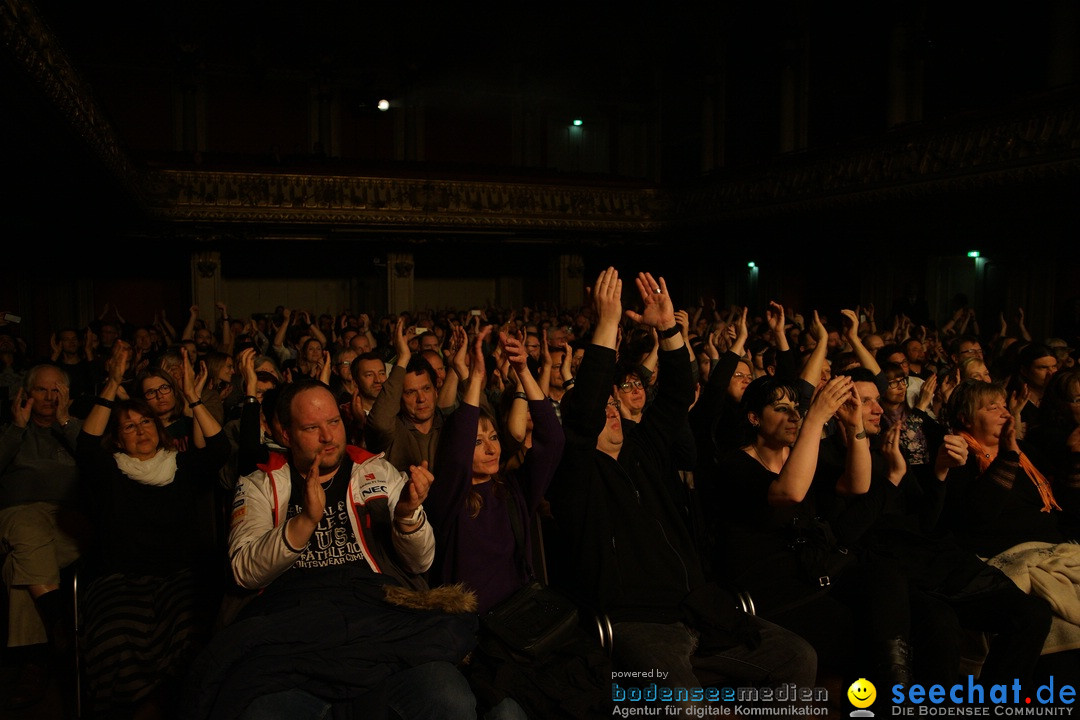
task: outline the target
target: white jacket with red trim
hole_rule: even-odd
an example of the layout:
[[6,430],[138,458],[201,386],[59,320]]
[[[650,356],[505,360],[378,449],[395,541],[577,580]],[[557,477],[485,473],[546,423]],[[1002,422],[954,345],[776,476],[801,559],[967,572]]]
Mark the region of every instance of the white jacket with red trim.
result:
[[[368,564],[374,572],[392,575],[408,587],[423,588],[427,586],[422,574],[430,568],[434,557],[435,541],[432,529],[425,517],[421,528],[404,535],[394,527],[393,514],[401,492],[409,478],[407,474],[398,470],[383,457],[350,445],[346,450],[353,462],[348,491],[350,525]],[[236,583],[246,589],[264,588],[291,567],[304,551],[293,551],[284,540],[284,529],[291,489],[291,469],[285,456],[272,452],[267,463],[238,482],[232,508],[229,538],[229,556]]]

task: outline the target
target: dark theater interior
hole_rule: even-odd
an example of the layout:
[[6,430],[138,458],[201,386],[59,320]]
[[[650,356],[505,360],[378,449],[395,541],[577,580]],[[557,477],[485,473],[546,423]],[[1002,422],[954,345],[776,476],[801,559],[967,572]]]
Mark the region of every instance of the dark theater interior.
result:
[[[120,3],[103,6],[40,1],[9,4],[4,11],[2,149],[9,178],[2,202],[10,254],[1,305],[24,317],[23,336],[42,348],[52,325],[86,325],[111,299],[137,325],[155,307],[181,322],[190,303],[230,302],[240,314],[262,311],[257,282],[344,281],[330,307],[364,307],[378,313],[460,302],[576,304],[598,269],[612,263],[629,273],[647,265],[673,278],[681,301],[762,306],[770,300],[831,309],[862,302],[886,308],[914,282],[943,322],[958,294],[966,297],[986,321],[1024,306],[1034,329],[1056,333],[1076,294],[1078,10],[1070,2],[899,3],[712,3],[679,9],[657,4],[457,7],[432,3]],[[398,288],[386,256],[405,259],[410,288]],[[199,257],[217,265],[205,284],[193,269]],[[851,274],[842,287],[832,275],[839,267]]]
[[[884,325],[911,289],[926,303],[930,325],[944,325],[959,308],[972,308],[987,338],[1022,309],[1032,336],[1080,343],[1080,4],[1069,0],[759,2],[649,3],[501,3],[203,0],[95,3],[64,0],[6,0],[0,8],[0,164],[7,178],[0,196],[0,226],[6,258],[0,271],[0,310],[20,319],[0,328],[24,344],[29,357],[45,358],[58,327],[85,328],[112,307],[131,327],[149,324],[162,312],[179,330],[195,305],[209,321],[218,302],[241,319],[273,313],[283,306],[313,313],[366,312],[373,317],[471,308],[578,308],[598,273],[611,264],[627,278],[644,269],[666,277],[676,308],[744,306],[761,316],[769,302],[838,320],[840,309],[873,306]],[[58,687],[50,699],[23,710],[0,709],[0,718],[71,717],[72,700]],[[15,671],[4,664],[3,688]]]

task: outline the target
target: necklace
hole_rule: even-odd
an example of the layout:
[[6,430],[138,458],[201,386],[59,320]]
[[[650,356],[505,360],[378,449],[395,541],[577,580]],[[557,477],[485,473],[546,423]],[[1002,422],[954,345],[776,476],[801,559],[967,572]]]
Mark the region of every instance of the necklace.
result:
[[[760,463],[764,468],[770,472],[777,474],[780,472],[772,468],[763,460],[759,454],[755,445],[749,445],[746,451],[752,457]],[[781,467],[782,469],[782,462]]]

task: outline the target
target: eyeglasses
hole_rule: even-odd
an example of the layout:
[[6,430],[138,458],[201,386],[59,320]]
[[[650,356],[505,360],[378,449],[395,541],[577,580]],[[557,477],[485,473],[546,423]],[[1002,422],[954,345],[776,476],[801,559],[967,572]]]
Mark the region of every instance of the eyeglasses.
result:
[[154,399],[156,397],[164,397],[169,395],[173,392],[172,388],[169,384],[165,383],[156,388],[145,390],[144,395],[145,399],[150,400]]
[[744,379],[742,378],[751,379],[751,374],[747,373],[739,372],[735,372],[732,376],[733,379]]
[[635,380],[634,381],[630,381],[619,384],[618,387],[621,391],[627,392],[636,389],[643,389],[643,382]]
[[1080,405],[1080,396],[1079,396],[1069,401],[1069,404],[1076,405]]
[[339,366],[343,366],[347,367],[351,365],[351,361],[341,361],[340,363],[339,361]]
[[617,401],[609,399],[606,404],[607,407],[614,408],[619,411],[620,405]]
[[888,381],[887,385],[890,388],[896,389],[901,387],[905,387],[909,384],[909,380],[907,376],[899,377]]
[[982,355],[982,347],[973,347],[963,350],[959,351],[958,355]]
[[141,429],[147,431],[149,430],[149,426],[153,426],[153,421],[147,418],[143,418],[137,422],[133,422],[127,423],[120,428],[122,433],[126,435],[130,435],[134,434]]

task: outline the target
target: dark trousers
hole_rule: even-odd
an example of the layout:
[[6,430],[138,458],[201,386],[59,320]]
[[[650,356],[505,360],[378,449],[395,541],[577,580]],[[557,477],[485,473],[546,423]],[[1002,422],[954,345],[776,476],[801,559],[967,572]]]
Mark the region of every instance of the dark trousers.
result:
[[804,637],[817,652],[821,669],[850,679],[844,687],[860,677],[872,678],[874,670],[885,662],[888,644],[898,638],[908,639],[911,629],[911,611],[907,580],[891,561],[861,562],[850,567],[824,591],[813,594],[808,590],[808,601],[778,613],[768,615],[767,619]]
[[1010,582],[994,589],[963,599],[944,598],[923,592],[912,593],[916,680],[921,683],[950,685],[958,680],[962,637],[964,631],[988,632],[993,636],[978,679],[982,685],[1009,684],[1019,678],[1025,685],[1032,679],[1053,615],[1046,600],[1026,594]]

